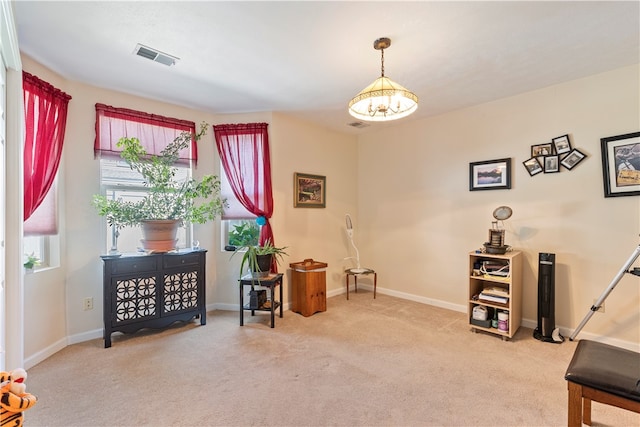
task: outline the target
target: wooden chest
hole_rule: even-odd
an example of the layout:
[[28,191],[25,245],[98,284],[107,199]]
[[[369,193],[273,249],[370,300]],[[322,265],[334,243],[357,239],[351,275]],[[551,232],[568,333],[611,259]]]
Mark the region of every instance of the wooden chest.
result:
[[313,315],[314,313],[326,311],[326,270],[327,264],[310,259],[306,259],[302,262],[296,263],[291,263],[292,311],[299,313],[306,317]]

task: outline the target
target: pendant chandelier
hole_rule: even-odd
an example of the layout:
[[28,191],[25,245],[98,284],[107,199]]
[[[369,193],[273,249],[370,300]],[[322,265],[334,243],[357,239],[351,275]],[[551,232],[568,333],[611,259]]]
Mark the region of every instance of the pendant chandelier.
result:
[[374,48],[381,51],[381,76],[355,96],[349,103],[349,113],[355,118],[366,121],[387,121],[399,119],[407,116],[413,113],[417,108],[418,99],[416,95],[399,84],[394,82],[384,75],[384,50],[390,46],[391,42],[390,38],[379,38],[374,43]]

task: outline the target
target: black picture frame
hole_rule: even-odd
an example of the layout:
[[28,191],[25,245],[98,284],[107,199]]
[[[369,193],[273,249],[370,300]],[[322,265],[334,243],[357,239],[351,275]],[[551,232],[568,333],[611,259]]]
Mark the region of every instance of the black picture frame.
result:
[[543,168],[539,161],[537,157],[532,157],[523,162],[523,164],[530,176],[534,176],[538,174],[539,173],[543,172]]
[[558,155],[543,156],[543,165],[544,173],[547,174],[552,173],[556,173],[560,172],[560,159]]
[[553,143],[549,142],[550,143],[537,144],[531,146],[531,157],[540,157],[557,154],[555,152]]
[[631,133],[601,138],[602,168],[603,173],[604,195],[606,197],[635,196],[640,194],[640,132]]
[[560,163],[564,167],[569,170],[573,169],[576,166],[583,160],[588,156],[579,150],[574,148],[567,155],[563,157]]
[[551,139],[554,147],[555,154],[559,155],[569,153],[572,149],[568,133],[564,135]]
[[507,189],[511,189],[511,158],[505,158],[478,162],[473,162],[469,164],[469,191],[488,190]]

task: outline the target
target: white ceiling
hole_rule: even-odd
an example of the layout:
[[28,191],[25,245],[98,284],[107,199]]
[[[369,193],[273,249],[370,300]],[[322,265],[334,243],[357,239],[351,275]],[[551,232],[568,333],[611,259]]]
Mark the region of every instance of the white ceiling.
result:
[[[385,75],[415,92],[421,100],[417,112],[402,122],[434,115],[630,65],[640,63],[640,1],[537,2],[379,2],[291,1],[287,2],[147,1],[17,1],[13,3],[21,51],[68,79],[218,114],[263,111],[286,112],[345,133],[368,132],[389,124],[376,123],[358,131],[347,124],[357,121],[347,114],[347,101],[380,75],[380,52],[373,49],[374,39],[390,36],[393,45],[385,51]],[[168,67],[132,54],[137,42],[180,58],[176,66]]]

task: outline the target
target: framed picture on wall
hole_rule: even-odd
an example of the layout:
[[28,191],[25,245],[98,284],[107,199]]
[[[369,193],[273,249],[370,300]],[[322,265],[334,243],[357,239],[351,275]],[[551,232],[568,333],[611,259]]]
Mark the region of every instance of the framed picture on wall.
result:
[[543,159],[544,169],[544,173],[556,173],[560,171],[560,163],[559,156],[557,155],[552,155],[548,156],[544,156]]
[[567,153],[571,151],[571,145],[569,139],[569,134],[558,137],[552,139],[552,142],[554,146],[555,153],[559,155],[562,154]]
[[567,169],[570,170],[583,160],[587,156],[581,152],[577,149],[574,149],[562,159],[561,164],[563,166]]
[[531,157],[531,158],[523,162],[524,165],[530,176],[533,176],[539,173],[543,172],[543,170],[542,166],[539,161],[537,157]]
[[511,158],[500,159],[477,162],[469,163],[469,191],[483,190],[511,189]]
[[294,207],[299,208],[326,208],[326,176],[305,174],[296,172],[294,175]]
[[555,154],[554,147],[552,143],[545,143],[543,144],[532,145],[531,148],[531,157],[539,157],[551,155]]
[[603,138],[601,140],[602,162],[604,189],[605,197],[629,196],[640,195],[640,132],[626,134]]

